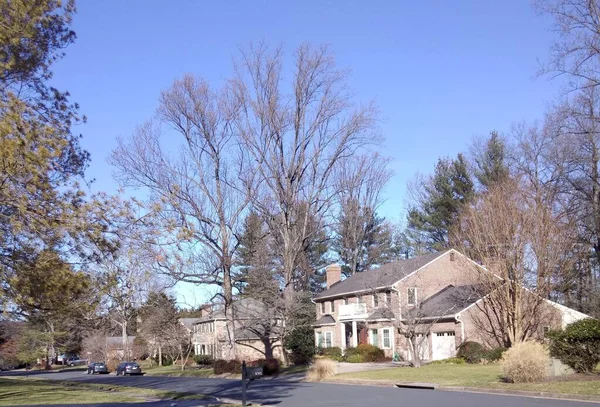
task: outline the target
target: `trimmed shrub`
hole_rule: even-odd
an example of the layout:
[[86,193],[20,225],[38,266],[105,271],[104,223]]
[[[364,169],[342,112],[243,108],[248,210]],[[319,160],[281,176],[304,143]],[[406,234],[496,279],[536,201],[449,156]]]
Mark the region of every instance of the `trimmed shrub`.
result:
[[259,367],[259,366],[263,368],[263,374],[266,376],[274,376],[280,374],[280,360],[273,358],[267,359],[260,359],[250,362],[249,366],[255,367]]
[[528,341],[516,344],[505,352],[502,357],[501,362],[504,378],[507,382],[518,383],[533,382],[546,377],[549,361],[549,353],[545,346],[537,342]]
[[324,379],[328,378],[332,376],[336,373],[336,362],[332,360],[326,359],[317,359],[312,365],[309,370],[307,374],[307,381],[320,381]]
[[197,355],[193,357],[196,364],[204,366],[210,366],[213,364],[214,360],[212,356],[213,355]]
[[316,352],[314,334],[313,328],[309,327],[301,327],[293,329],[285,338],[284,341],[285,348],[290,351],[290,359],[293,364],[300,365],[310,363],[312,360]]
[[505,351],[506,352],[507,348],[502,347],[498,347],[493,349],[492,349],[485,352],[485,359],[490,362],[495,362],[500,361]]
[[364,363],[365,361],[363,356],[359,354],[353,354],[351,355],[347,355],[345,359],[346,362],[351,363]]
[[328,348],[321,348],[319,354],[327,358],[337,361],[342,361],[343,357],[341,348],[337,347],[330,347]]
[[472,364],[476,363],[480,363],[482,359],[486,359],[486,351],[485,347],[481,344],[477,342],[467,341],[460,345],[457,353],[457,357],[464,359],[468,363]]
[[242,370],[242,363],[238,360],[226,360],[218,359],[213,362],[213,369],[215,374],[222,374],[226,373],[241,374]]
[[384,351],[376,346],[367,344],[361,344],[357,346],[358,353],[363,357],[363,362],[381,362],[385,360],[385,356]]
[[441,360],[436,360],[429,363],[430,364],[434,365],[441,364],[464,364],[467,362],[463,359],[458,357],[452,357],[454,358],[450,358]]
[[577,372],[584,373],[592,372],[600,361],[600,321],[595,319],[588,318],[573,323],[567,326],[565,330],[561,331],[553,331],[548,334],[551,340],[550,345],[550,353],[553,357],[557,358]]

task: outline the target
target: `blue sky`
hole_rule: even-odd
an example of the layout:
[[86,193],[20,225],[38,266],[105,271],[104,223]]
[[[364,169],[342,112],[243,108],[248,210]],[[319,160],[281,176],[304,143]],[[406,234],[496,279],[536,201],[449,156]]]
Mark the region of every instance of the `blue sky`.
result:
[[330,44],[339,66],[351,70],[349,82],[359,101],[375,100],[381,111],[383,122],[382,131],[386,139],[382,151],[393,160],[394,177],[387,188],[382,214],[399,220],[403,215],[406,183],[416,172],[429,173],[439,156],[451,156],[466,150],[473,137],[494,131],[507,132],[516,122],[541,120],[547,107],[558,94],[558,83],[535,77],[540,61],[546,58],[553,36],[548,19],[537,16],[529,2],[524,0],[488,1],[218,1],[102,1],[80,0],[73,25],[79,39],[66,50],[67,56],[55,65],[53,85],[69,91],[89,121],[77,129],[83,136],[83,146],[93,155],[88,177],[96,179],[91,191],[116,192],[117,188],[106,160],[118,137],[130,135],[135,127],[153,116],[161,90],[186,73],[199,75],[218,85],[231,73],[232,61],[239,47],[262,40],[275,45],[283,43],[290,54],[299,43]]

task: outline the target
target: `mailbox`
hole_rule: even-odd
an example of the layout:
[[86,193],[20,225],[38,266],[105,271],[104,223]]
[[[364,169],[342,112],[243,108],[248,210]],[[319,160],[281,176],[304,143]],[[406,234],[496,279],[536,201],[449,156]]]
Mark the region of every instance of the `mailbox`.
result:
[[263,368],[261,367],[249,367],[251,368],[247,368],[247,377],[250,381],[251,380],[257,379],[263,377]]

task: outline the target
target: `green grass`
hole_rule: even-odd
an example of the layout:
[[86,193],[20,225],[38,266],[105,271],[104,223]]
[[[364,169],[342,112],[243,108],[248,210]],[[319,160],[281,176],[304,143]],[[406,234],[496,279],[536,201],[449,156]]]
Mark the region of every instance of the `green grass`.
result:
[[389,369],[341,374],[336,376],[331,380],[356,380],[390,382],[394,383],[409,382],[434,383],[444,386],[485,388],[490,389],[504,390],[508,392],[512,390],[583,395],[600,396],[600,375],[575,375],[534,383],[522,383],[518,384],[506,383],[501,380],[501,368],[498,364],[480,365],[469,365],[436,364],[417,368],[401,367]]
[[213,368],[202,368],[188,367],[182,371],[180,366],[175,366],[171,365],[171,366],[152,367],[148,367],[143,370],[146,375],[151,376],[164,376],[187,377],[208,377],[213,374]]
[[36,405],[41,404],[81,404],[104,403],[142,403],[150,399],[165,399],[169,400],[198,399],[205,398],[201,394],[187,394],[174,392],[109,385],[81,383],[75,382],[62,382],[32,379],[12,378],[1,378],[0,383],[0,406]]
[[280,374],[283,375],[295,374],[300,373],[306,373],[308,370],[309,366],[307,365],[292,365],[290,366],[283,366],[282,365]]

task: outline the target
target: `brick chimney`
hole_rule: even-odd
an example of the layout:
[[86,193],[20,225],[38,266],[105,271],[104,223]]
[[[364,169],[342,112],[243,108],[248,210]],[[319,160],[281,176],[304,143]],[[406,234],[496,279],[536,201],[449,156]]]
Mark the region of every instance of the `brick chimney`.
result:
[[326,275],[327,289],[328,289],[334,284],[340,281],[341,279],[341,266],[337,264],[332,264],[326,267]]

